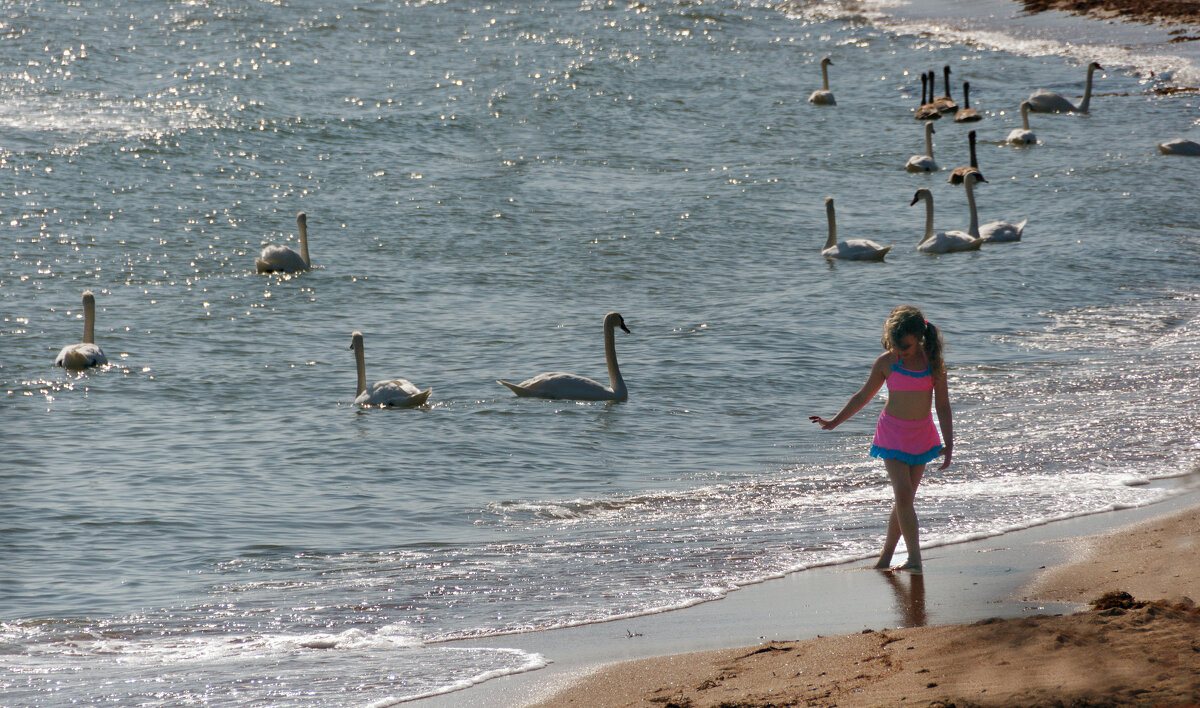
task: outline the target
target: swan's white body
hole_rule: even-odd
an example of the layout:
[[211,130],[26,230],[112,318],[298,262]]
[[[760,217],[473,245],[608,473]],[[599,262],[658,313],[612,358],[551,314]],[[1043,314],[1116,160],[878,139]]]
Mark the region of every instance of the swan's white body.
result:
[[107,358],[100,347],[94,343],[95,300],[92,291],[84,291],[82,300],[84,309],[84,335],[83,342],[66,346],[61,349],[55,360],[55,365],[72,370],[80,370],[108,364]]
[[824,57],[821,62],[821,66],[823,85],[822,89],[813,91],[808,100],[815,105],[836,105],[836,101],[833,94],[829,89],[828,68],[832,63],[830,57]]
[[922,92],[921,103],[916,110],[914,114],[914,118],[925,121],[941,119],[941,112],[937,106],[927,99],[927,95],[932,96],[933,90],[931,72],[922,74]]
[[978,113],[976,109],[970,107],[969,94],[969,82],[963,81],[964,107],[957,111],[954,118],[954,122],[959,123],[976,122],[982,120],[982,116]]
[[431,388],[422,391],[408,380],[401,378],[377,381],[368,388],[366,381],[364,344],[362,332],[354,331],[352,335],[351,349],[355,352],[357,371],[357,383],[355,405],[366,406],[411,407],[423,405],[432,392]]
[[912,173],[937,171],[939,168],[933,156],[933,150],[932,137],[935,131],[932,122],[928,121],[925,124],[925,154],[921,155],[912,155],[908,160],[905,167],[906,171]]
[[931,191],[927,188],[922,188],[917,191],[910,205],[914,205],[921,199],[926,200],[926,219],[924,236],[917,246],[917,250],[928,253],[944,253],[973,250],[978,250],[984,241],[978,235],[977,216],[971,186],[976,180],[978,176],[972,175],[965,184],[967,188],[968,202],[971,212],[971,225],[968,233],[956,230],[935,233],[933,223],[933,200]]
[[966,175],[974,173],[980,177],[980,181],[986,181],[983,177],[978,165],[976,153],[976,132],[973,130],[968,133],[969,144],[970,164],[967,166],[961,166],[954,169],[949,176],[948,182],[955,185],[964,184]]
[[882,261],[892,246],[884,247],[870,239],[854,239],[838,242],[837,237],[834,201],[832,197],[827,197],[825,201],[828,224],[828,235],[821,254],[827,258],[835,258],[849,260],[861,260]]
[[1042,113],[1088,113],[1093,83],[1093,74],[1095,70],[1103,68],[1096,62],[1091,62],[1087,68],[1087,75],[1084,94],[1081,103],[1077,106],[1069,100],[1059,94],[1043,89],[1037,89],[1027,99],[1032,111]]
[[1029,219],[1025,219],[1016,224],[1002,221],[990,222],[979,227],[979,233],[985,243],[1015,242],[1021,240],[1025,226]]
[[627,389],[619,370],[615,350],[614,328],[618,327],[625,332],[630,333],[621,315],[612,311],[605,316],[603,326],[605,353],[611,386],[606,386],[592,379],[562,372],[547,372],[516,384],[501,380],[496,381],[512,390],[518,397],[531,397],[553,399],[599,401],[607,400],[622,401],[627,399]]
[[933,94],[935,90],[935,76],[931,77],[930,86],[930,91],[931,103],[936,107],[939,112],[946,113],[954,113],[959,109],[958,105],[951,96],[949,78],[951,70],[947,64],[944,68],[944,96],[933,98]]
[[1163,155],[1175,155],[1200,156],[1200,143],[1185,139],[1179,138],[1162,143],[1156,144]]
[[1016,128],[1011,131],[1007,137],[1007,141],[1010,145],[1021,146],[1036,144],[1037,140],[1036,136],[1030,129],[1029,120],[1030,103],[1024,100],[1021,104],[1022,128]]
[[305,212],[300,212],[297,217],[298,230],[301,251],[298,253],[287,246],[272,244],[264,247],[255,262],[258,273],[279,272],[292,273],[305,271],[310,268],[310,263],[307,239],[306,216]]

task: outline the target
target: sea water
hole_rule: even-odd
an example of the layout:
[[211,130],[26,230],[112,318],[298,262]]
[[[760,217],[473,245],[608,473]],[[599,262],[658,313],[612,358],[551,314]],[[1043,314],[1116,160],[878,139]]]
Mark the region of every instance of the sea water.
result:
[[[990,0],[968,17],[946,5],[768,5],[734,0],[486,2],[30,1],[5,5],[0,26],[0,694],[5,705],[386,705],[541,666],[549,659],[515,650],[465,649],[445,640],[550,628],[690,606],[773,576],[877,553],[891,495],[880,464],[865,455],[882,397],[834,432],[820,432],[806,416],[832,416],[866,378],[888,310],[914,302],[945,334],[956,435],[953,467],[927,473],[918,498],[923,539],[938,544],[1161,499],[1198,458],[1200,333],[1200,160],[1159,156],[1155,141],[1200,134],[1197,94],[1168,90],[1198,84],[1190,48],[1162,31],[1020,14],[1019,5]],[[922,125],[911,118],[925,69],[970,81],[982,123],[936,123],[935,156],[945,170],[967,163],[967,130],[979,133],[981,221],[1030,219],[1023,241],[938,257],[916,252],[925,210],[908,205],[919,186],[933,190],[938,230],[967,227],[966,195],[940,174],[908,175],[902,165],[923,147]],[[518,399],[496,383],[561,369],[607,381],[600,320],[615,309],[631,329],[615,341],[630,400],[613,404]],[[1042,86],[1079,99],[1089,59],[1101,59],[1090,115],[1032,116],[1041,144],[1021,150],[1003,145],[1023,96]],[[356,409],[351,331],[364,332],[368,380],[402,376],[434,391],[417,410]],[[81,291],[97,293],[96,337],[111,365],[78,375],[52,367],[57,349],[82,338]],[[306,211],[313,270],[293,276],[255,274],[253,260],[265,242],[295,244],[298,211]],[[895,245],[884,264],[825,261],[825,196],[834,196],[841,236]],[[827,54],[837,107],[809,105]]]

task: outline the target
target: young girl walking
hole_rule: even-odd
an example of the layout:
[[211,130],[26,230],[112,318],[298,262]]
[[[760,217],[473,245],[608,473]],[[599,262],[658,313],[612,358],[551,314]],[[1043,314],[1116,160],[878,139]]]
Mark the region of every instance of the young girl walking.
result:
[[[939,330],[913,305],[901,305],[892,311],[884,325],[882,344],[885,350],[875,361],[868,379],[832,420],[810,415],[810,420],[825,430],[832,430],[862,409],[886,383],[888,390],[887,401],[878,421],[870,456],[883,459],[891,482],[895,500],[888,524],[884,547],[875,568],[889,569],[899,537],[904,538],[908,554],[907,562],[894,569],[917,574],[922,572],[918,527],[914,506],[915,493],[924,473],[926,464],[940,456],[945,457],[940,469],[946,469],[952,461],[953,428],[942,349],[943,345]],[[942,434],[940,440],[931,415],[931,406],[936,408]]]

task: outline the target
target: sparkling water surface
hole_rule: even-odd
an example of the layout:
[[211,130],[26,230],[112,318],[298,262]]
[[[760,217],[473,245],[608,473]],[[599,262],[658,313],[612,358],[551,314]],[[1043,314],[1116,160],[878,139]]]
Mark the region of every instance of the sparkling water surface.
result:
[[[865,455],[881,398],[832,434],[819,432],[806,416],[833,414],[865,379],[889,308],[914,302],[945,332],[957,435],[953,468],[928,474],[918,501],[924,538],[941,543],[1164,498],[1170,487],[1146,483],[1194,469],[1200,444],[1200,293],[1197,289],[1200,160],[1159,156],[1154,142],[1200,134],[1197,94],[1156,90],[1190,82],[1195,70],[1152,47],[1085,46],[913,20],[921,8],[704,2],[79,2],[25,1],[0,11],[0,549],[0,687],[6,704],[385,705],[544,665],[546,658],[514,650],[463,649],[443,640],[574,624],[695,604],[781,573],[875,553],[891,496],[880,464]],[[979,131],[981,221],[1030,219],[1024,241],[938,257],[916,252],[925,210],[907,205],[918,187],[933,189],[937,229],[966,228],[966,198],[944,176],[967,159],[967,130]],[[496,383],[558,369],[606,380],[600,322],[613,309],[626,317],[616,345],[631,397],[620,404],[520,400]],[[949,64],[986,119],[970,126],[937,121],[935,175],[905,174],[906,158],[922,149],[919,72]],[[1040,144],[1022,150],[1003,145],[1022,98],[1039,86],[1079,98],[1088,55],[1102,60],[1089,116],[1031,116]],[[355,409],[351,330],[364,332],[369,380],[404,376],[434,394],[419,410]],[[80,375],[53,368],[55,352],[82,336],[81,292],[97,293],[96,338],[112,364]],[[289,277],[254,273],[253,259],[265,242],[295,244],[298,211],[307,212],[313,271]],[[883,265],[823,260],[825,196],[836,198],[840,236],[896,244]],[[837,107],[808,105],[827,54]]]

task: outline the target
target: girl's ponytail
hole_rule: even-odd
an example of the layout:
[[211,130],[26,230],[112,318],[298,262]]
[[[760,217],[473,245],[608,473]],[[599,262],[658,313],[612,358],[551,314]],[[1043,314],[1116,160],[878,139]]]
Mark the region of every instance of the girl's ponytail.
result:
[[944,376],[945,372],[945,365],[943,355],[943,343],[940,331],[932,322],[925,320],[923,337],[924,349],[932,371],[935,375]]

